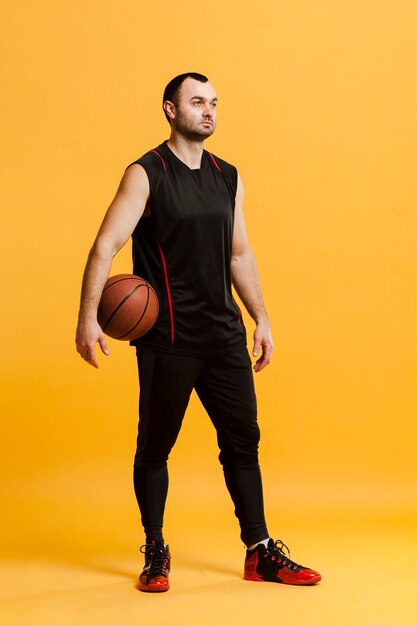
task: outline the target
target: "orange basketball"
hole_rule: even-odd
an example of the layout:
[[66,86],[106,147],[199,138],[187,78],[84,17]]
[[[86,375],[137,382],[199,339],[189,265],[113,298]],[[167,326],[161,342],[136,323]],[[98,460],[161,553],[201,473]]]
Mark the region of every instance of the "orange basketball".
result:
[[156,322],[159,311],[159,305],[157,296],[151,285],[143,278],[130,274],[119,274],[109,278],[104,287],[98,310],[98,321],[104,333],[112,338],[126,341],[137,339],[147,333]]

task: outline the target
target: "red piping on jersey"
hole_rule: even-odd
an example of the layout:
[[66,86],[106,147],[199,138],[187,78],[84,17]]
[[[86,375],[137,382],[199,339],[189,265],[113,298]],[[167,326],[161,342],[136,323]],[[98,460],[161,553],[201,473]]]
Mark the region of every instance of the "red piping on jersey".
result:
[[157,155],[160,159],[163,165],[164,171],[166,171],[166,165],[164,160],[159,153],[155,150],[151,150],[150,152],[152,152],[156,154],[157,154]]
[[213,155],[210,152],[208,153],[217,169],[221,172],[221,169],[215,159]]
[[174,344],[174,324],[173,307],[168,275],[167,269],[166,262],[161,246],[156,235],[156,239],[162,262],[165,280],[168,301],[169,307],[170,316],[171,332],[171,343]]

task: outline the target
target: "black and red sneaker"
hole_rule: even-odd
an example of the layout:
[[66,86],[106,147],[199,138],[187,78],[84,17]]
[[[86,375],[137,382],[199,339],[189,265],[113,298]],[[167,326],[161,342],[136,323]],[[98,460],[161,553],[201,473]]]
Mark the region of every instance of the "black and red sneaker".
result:
[[143,570],[139,577],[139,590],[150,592],[161,592],[168,591],[169,587],[169,580],[170,562],[171,558],[169,550],[169,546],[159,541],[153,541],[152,543],[141,546],[140,550],[145,556],[145,565]]
[[[296,563],[289,558],[290,554],[286,545],[280,540],[274,541],[271,537],[268,542],[267,546],[261,543],[251,550],[247,549],[244,570],[244,579],[254,581],[265,581],[296,585],[311,585],[321,581],[321,575],[317,572]],[[283,547],[288,551],[288,558],[284,552]]]

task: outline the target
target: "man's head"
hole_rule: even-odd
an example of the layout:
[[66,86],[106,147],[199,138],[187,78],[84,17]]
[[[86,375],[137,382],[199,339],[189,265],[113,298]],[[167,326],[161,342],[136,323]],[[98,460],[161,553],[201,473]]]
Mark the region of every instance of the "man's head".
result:
[[198,140],[203,140],[213,134],[216,126],[216,112],[217,98],[214,88],[209,82],[207,77],[201,74],[189,72],[178,76],[171,80],[166,87],[163,96],[163,107],[165,115],[173,131],[181,133],[191,139]]

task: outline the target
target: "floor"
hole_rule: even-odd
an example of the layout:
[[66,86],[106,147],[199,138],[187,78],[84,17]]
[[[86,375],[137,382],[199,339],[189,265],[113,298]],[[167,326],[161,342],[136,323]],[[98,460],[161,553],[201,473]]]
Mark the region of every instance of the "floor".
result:
[[87,485],[79,485],[78,491],[54,492],[39,480],[26,492],[11,488],[7,496],[8,506],[4,515],[0,621],[6,626],[84,626],[177,625],[196,626],[237,624],[339,626],[412,626],[417,623],[417,571],[415,565],[417,554],[416,518],[405,511],[395,517],[382,507],[356,509],[325,504],[314,509],[293,504],[285,507],[269,505],[269,520],[280,533],[278,537],[290,546],[292,559],[321,572],[323,582],[313,587],[295,587],[277,584],[247,582],[242,579],[244,550],[238,536],[236,521],[228,498],[222,493],[189,491],[186,498],[186,483],[173,488],[167,507],[166,526],[172,557],[171,590],[163,594],[145,594],[137,590],[135,582],[143,560],[138,549],[142,540],[136,509],[129,486],[117,480],[99,495]]

